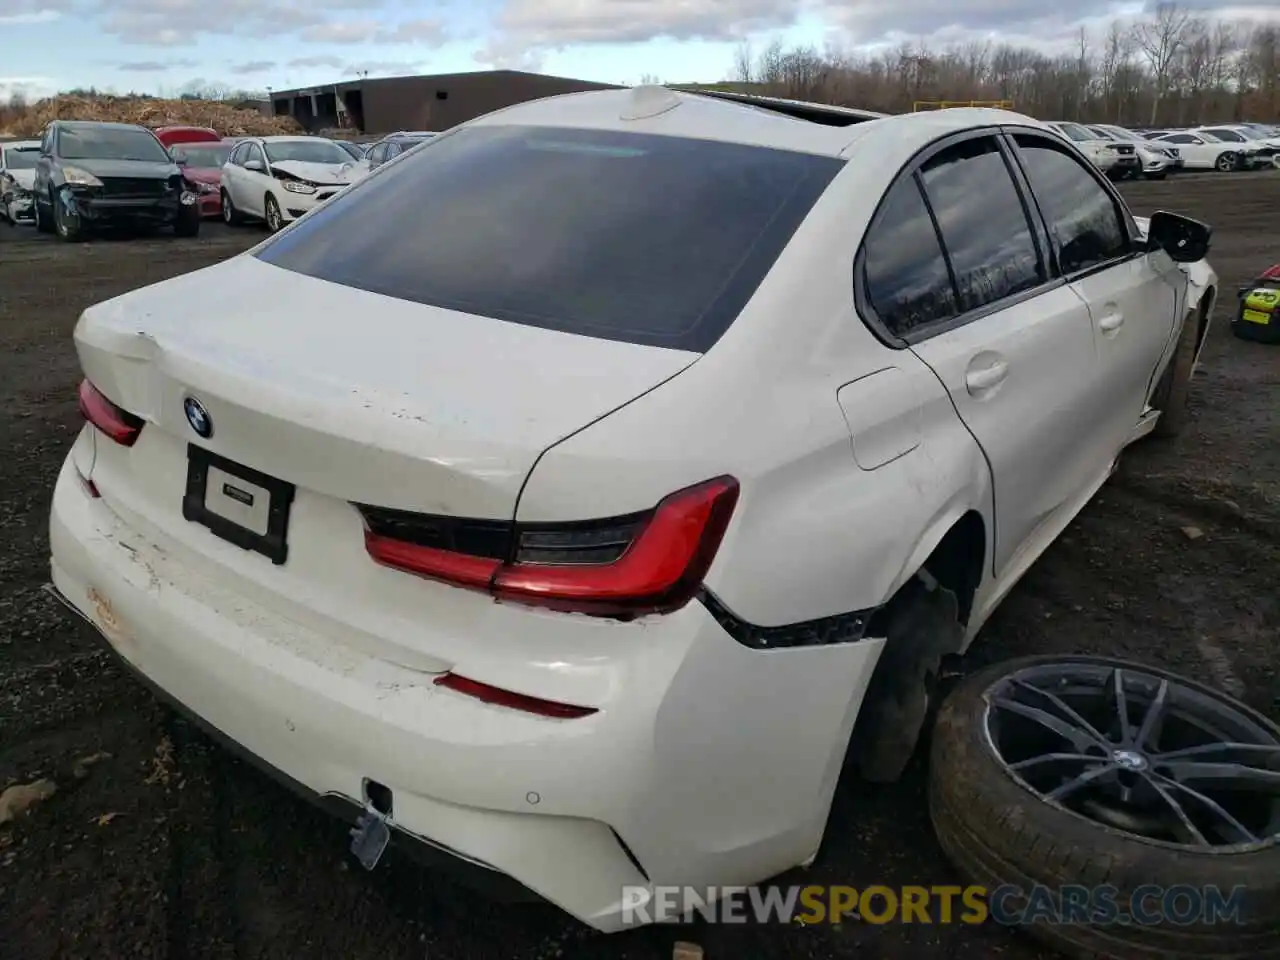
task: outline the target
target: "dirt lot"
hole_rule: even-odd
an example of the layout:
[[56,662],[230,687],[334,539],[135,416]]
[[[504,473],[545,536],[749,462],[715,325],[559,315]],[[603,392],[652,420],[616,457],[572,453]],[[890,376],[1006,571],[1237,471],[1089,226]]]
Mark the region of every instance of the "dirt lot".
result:
[[[845,925],[803,928],[650,929],[604,939],[545,906],[504,907],[487,902],[395,858],[370,875],[347,865],[345,829],[207,743],[108,663],[83,628],[40,590],[47,578],[46,514],[52,480],[80,423],[74,400],[77,368],[70,337],[79,310],[94,301],[218,261],[261,237],[256,231],[230,233],[214,225],[196,242],[156,239],[69,247],[0,227],[0,762],[0,785],[53,775],[60,791],[17,824],[0,828],[0,948],[5,958],[305,958],[569,958],[666,958],[675,939],[698,938],[712,957],[1011,958],[1040,957],[1032,943],[1002,928]],[[1120,653],[1206,678],[1280,718],[1280,422],[1280,349],[1232,339],[1220,310],[1194,390],[1191,426],[1176,444],[1144,443],[1127,456],[1122,469],[1013,593],[980,637],[971,659],[981,662],[1040,651]],[[953,882],[927,824],[922,750],[904,782],[887,789],[845,782],[837,795],[824,850],[805,882],[919,884]],[[1228,310],[1237,284],[1279,258],[1274,211],[1280,208],[1280,173],[1192,177],[1125,188],[1138,214],[1164,207],[1205,219],[1217,228],[1214,256]],[[70,772],[75,759],[102,751],[111,754],[78,779]]]

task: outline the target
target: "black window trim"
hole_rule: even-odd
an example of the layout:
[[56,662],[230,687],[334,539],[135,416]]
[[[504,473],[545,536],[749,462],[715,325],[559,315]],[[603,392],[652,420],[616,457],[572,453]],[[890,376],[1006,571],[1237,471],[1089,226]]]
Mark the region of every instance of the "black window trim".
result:
[[[1068,283],[1073,283],[1137,258],[1147,253],[1131,211],[1112,182],[1106,178],[1082,152],[1070,145],[1070,149],[1064,151],[1060,140],[1032,127],[1006,126],[1001,135],[1027,193],[1035,207],[1036,215],[1048,241],[1055,275],[1062,277]],[[1016,139],[1017,135],[1042,140],[1052,149],[1072,155],[1078,164],[1111,199],[1121,213],[1128,248],[1124,254],[1066,274],[1061,268],[1059,247],[1024,168]]]
[[[884,192],[871,217],[855,255],[853,267],[855,308],[865,324],[880,341],[892,349],[906,349],[928,339],[954,330],[1063,286],[1067,281],[1058,274],[1056,256],[1050,257],[1049,236],[1038,206],[1033,203],[1029,187],[1020,167],[1011,154],[1011,144],[1004,138],[1004,126],[985,126],[949,134],[931,142],[916,153],[902,168]],[[880,319],[871,302],[866,289],[866,243],[891,192],[905,179],[913,180],[923,199],[947,267],[958,306],[960,297],[953,267],[927,192],[920,179],[921,168],[937,154],[958,144],[977,138],[990,138],[994,140],[1007,169],[1027,221],[1046,281],[1034,287],[957,314],[947,319],[924,324],[903,335],[893,334]]]

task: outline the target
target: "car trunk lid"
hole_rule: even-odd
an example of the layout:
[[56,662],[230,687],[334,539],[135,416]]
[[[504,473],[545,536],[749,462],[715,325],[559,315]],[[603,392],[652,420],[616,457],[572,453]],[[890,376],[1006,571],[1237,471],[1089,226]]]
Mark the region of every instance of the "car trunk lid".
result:
[[[245,466],[328,497],[382,507],[455,517],[510,519],[527,473],[545,449],[685,369],[698,354],[580,336],[409,303],[304,276],[243,256],[155,287],[133,292],[87,310],[75,330],[76,345],[85,375],[110,399],[182,444],[194,443]],[[197,400],[213,425],[208,438],[199,437],[188,418],[187,399]]]

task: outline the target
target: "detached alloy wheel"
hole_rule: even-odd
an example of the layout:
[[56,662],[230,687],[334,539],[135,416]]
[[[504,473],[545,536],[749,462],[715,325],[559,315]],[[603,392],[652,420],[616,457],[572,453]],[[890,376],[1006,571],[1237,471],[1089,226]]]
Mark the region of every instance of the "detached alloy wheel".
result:
[[[1070,656],[1025,658],[993,666],[962,683],[941,707],[931,750],[930,811],[943,850],[969,882],[993,889],[1008,884],[1028,893],[1041,884],[1061,922],[1034,921],[1025,929],[1075,958],[1280,958],[1280,726],[1222,692],[1157,668],[1109,658]],[[1058,892],[1070,885],[1092,892],[1109,886],[1116,917],[1095,914],[1101,902],[1089,901],[1087,916],[1072,916]],[[1205,905],[1216,897],[1239,908],[1235,918],[1209,922]],[[1027,907],[1023,894],[999,898],[1005,911]]]

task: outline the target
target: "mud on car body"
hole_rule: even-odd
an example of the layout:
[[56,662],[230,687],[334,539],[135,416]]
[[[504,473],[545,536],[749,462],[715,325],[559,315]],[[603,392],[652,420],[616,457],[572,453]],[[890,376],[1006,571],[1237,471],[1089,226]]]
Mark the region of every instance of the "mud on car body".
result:
[[130,124],[60,121],[50,123],[42,137],[34,181],[36,226],[42,231],[57,233],[62,240],[82,239],[91,229],[101,226],[171,226],[179,237],[197,235],[200,219],[196,194],[163,144],[146,128]]

